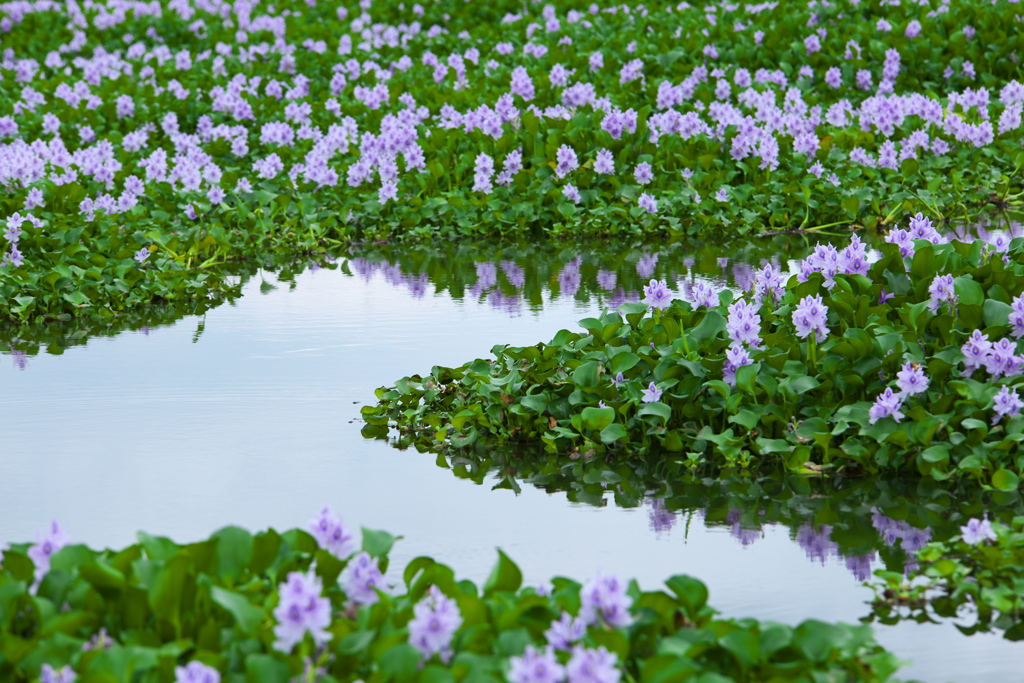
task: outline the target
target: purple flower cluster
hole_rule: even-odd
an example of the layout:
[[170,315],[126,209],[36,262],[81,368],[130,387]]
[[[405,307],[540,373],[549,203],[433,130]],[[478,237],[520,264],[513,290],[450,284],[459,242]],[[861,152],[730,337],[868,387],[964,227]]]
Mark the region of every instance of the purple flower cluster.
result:
[[309,526],[310,531],[320,547],[340,559],[344,559],[353,553],[355,549],[352,535],[346,529],[340,514],[334,515],[330,507],[325,505],[318,517],[310,521]]
[[69,664],[59,669],[55,669],[49,664],[43,663],[40,674],[40,683],[74,683],[78,676]]
[[549,646],[559,650],[570,650],[572,646],[586,635],[587,625],[582,619],[574,618],[568,612],[563,612],[560,618],[552,622],[550,627],[545,633],[545,637]]
[[933,313],[937,313],[942,305],[947,305],[951,313],[955,315],[958,298],[954,290],[954,281],[952,275],[937,275],[933,280],[929,287],[929,291],[930,299],[928,309]]
[[273,630],[276,639],[273,645],[274,649],[285,654],[290,654],[296,644],[302,641],[307,633],[311,635],[317,645],[323,645],[332,638],[332,634],[326,631],[331,622],[331,605],[328,599],[322,596],[322,582],[312,569],[308,573],[296,572],[289,573],[287,581],[279,586],[279,601],[272,613],[277,622]]
[[983,334],[980,330],[975,330],[967,341],[961,348],[964,358],[964,364],[965,368],[962,374],[966,377],[971,377],[975,370],[983,368],[989,372],[993,380],[1020,374],[1024,366],[1024,356],[1017,355],[1017,343],[1005,337],[996,342],[990,342],[987,335]]
[[365,552],[361,552],[350,559],[340,577],[341,584],[350,605],[372,605],[379,601],[378,590],[385,591],[384,577],[378,566],[378,559]]
[[648,285],[643,288],[645,297],[642,302],[657,310],[663,310],[668,308],[672,302],[672,293],[668,288],[666,282],[652,279]]
[[451,647],[452,639],[462,624],[463,620],[456,602],[442,593],[438,586],[431,586],[422,600],[413,607],[414,617],[408,624],[409,636],[409,643],[419,650],[426,659],[438,655],[443,662],[448,662],[453,654]]
[[960,527],[962,532],[962,540],[969,545],[978,545],[986,540],[997,541],[997,536],[991,525],[990,521],[986,518],[982,520],[974,518],[970,519],[966,525]]
[[914,217],[910,219],[909,229],[893,229],[886,237],[884,241],[898,245],[902,258],[912,258],[915,252],[914,240],[924,240],[934,244],[940,244],[945,240],[933,226],[930,220],[921,213],[917,213]]
[[898,373],[896,382],[899,392],[894,392],[891,387],[887,387],[877,398],[869,410],[869,424],[875,424],[878,420],[891,416],[897,424],[905,416],[901,411],[905,398],[927,391],[930,381],[920,364],[913,362],[906,362]]
[[869,266],[866,248],[857,235],[853,235],[849,244],[843,250],[837,250],[834,246],[818,244],[810,255],[799,264],[798,280],[805,283],[813,273],[820,273],[824,276],[826,286],[830,288],[834,286],[834,277],[839,274],[867,275]]
[[510,657],[510,669],[507,677],[510,683],[558,683],[564,680],[566,673],[565,668],[557,660],[553,649],[549,647],[543,650],[539,650],[528,644],[522,657]]
[[625,586],[617,577],[599,572],[581,587],[581,606],[578,618],[584,625],[593,625],[603,623],[615,628],[625,627],[632,623],[632,616],[628,612],[633,600],[625,593]]
[[1012,389],[1004,385],[1000,389],[995,396],[993,409],[996,414],[992,420],[993,424],[997,423],[1004,417],[1013,417],[1019,415],[1021,408],[1024,408],[1024,401],[1022,401],[1016,389]]
[[828,309],[824,304],[820,295],[808,295],[799,302],[792,315],[792,320],[796,331],[797,337],[803,339],[814,333],[818,343],[822,342],[826,339],[828,334],[827,321]]
[[220,674],[218,670],[199,661],[193,661],[184,666],[175,667],[175,683],[220,683]]
[[50,569],[52,556],[69,544],[70,540],[56,520],[50,523],[46,533],[37,534],[37,542],[29,548],[27,553],[34,565],[34,587],[39,584]]
[[735,343],[747,345],[755,349],[760,347],[762,340],[759,335],[761,330],[761,319],[756,305],[748,303],[743,299],[739,299],[729,305],[726,331]]

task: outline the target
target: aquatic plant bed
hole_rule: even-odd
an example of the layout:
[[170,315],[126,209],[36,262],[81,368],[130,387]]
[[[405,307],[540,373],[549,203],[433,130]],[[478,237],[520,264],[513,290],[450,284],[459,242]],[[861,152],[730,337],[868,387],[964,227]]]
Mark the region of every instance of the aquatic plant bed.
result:
[[608,462],[656,451],[683,469],[772,468],[800,472],[907,472],[940,480],[962,476],[997,489],[1017,490],[1024,468],[1022,402],[1018,391],[1024,360],[1018,353],[1018,339],[1024,335],[1024,239],[997,247],[978,241],[944,243],[927,219],[918,214],[906,229],[893,230],[873,265],[857,237],[843,249],[820,245],[792,277],[769,265],[758,271],[752,290],[739,297],[698,282],[690,301],[673,300],[663,282],[651,280],[644,302],[622,304],[617,312],[581,321],[584,332],[560,331],[550,343],[526,347],[494,346],[495,360],[477,360],[457,368],[435,367],[429,375],[408,377],[377,391],[378,405],[363,407],[366,436],[385,436],[391,424],[400,429],[400,443],[444,450],[464,448],[476,442],[543,444],[548,453],[575,459],[605,458]]
[[0,567],[0,675],[13,682],[78,683],[135,681],[176,683],[330,681],[469,683],[616,683],[621,680],[651,682],[693,680],[702,683],[775,680],[889,681],[899,663],[873,641],[870,627],[807,621],[794,627],[748,619],[725,619],[707,604],[708,590],[699,580],[683,575],[668,578],[664,590],[644,591],[637,585],[600,572],[583,584],[561,577],[539,587],[523,587],[520,569],[503,552],[483,587],[455,579],[452,569],[423,556],[409,562],[398,587],[385,578],[393,535],[363,529],[361,551],[339,518],[326,509],[304,530],[250,532],[234,526],[221,529],[205,541],[184,545],[140,532],[138,544],[116,551],[71,544],[56,521],[34,544],[19,544],[4,550]]
[[412,3],[383,0],[354,7],[286,1],[267,6],[195,5],[176,1],[139,4],[5,3],[0,9],[0,183],[4,185],[0,317],[26,319],[88,313],[105,315],[160,300],[224,299],[236,290],[223,277],[225,262],[321,251],[350,241],[474,236],[741,233],[852,222],[873,226],[904,210],[929,212],[936,218],[1020,202],[1022,108],[1020,6],[1010,0],[887,4],[852,3],[691,5],[685,2],[625,5]]

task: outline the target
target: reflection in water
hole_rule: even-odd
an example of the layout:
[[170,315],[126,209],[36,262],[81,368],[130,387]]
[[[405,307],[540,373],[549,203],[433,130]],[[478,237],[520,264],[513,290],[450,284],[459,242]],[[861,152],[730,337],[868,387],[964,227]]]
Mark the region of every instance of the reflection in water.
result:
[[[641,300],[643,287],[652,279],[664,280],[676,296],[694,303],[702,288],[752,290],[757,271],[769,264],[785,273],[796,273],[796,263],[808,255],[818,242],[847,243],[848,235],[781,235],[720,243],[680,241],[659,245],[607,242],[587,246],[559,243],[495,246],[491,244],[450,244],[412,249],[400,246],[376,246],[320,257],[319,261],[286,265],[277,274],[279,280],[294,284],[296,276],[306,270],[337,269],[368,281],[379,277],[390,287],[404,291],[414,299],[423,299],[433,287],[434,295],[447,295],[457,301],[474,300],[513,317],[541,310],[546,300],[562,298],[613,310],[624,302]],[[112,318],[88,319],[6,327],[0,331],[0,352],[9,353],[16,368],[23,369],[44,344],[48,353],[61,353],[65,348],[86,343],[90,337],[115,335],[130,329],[148,335],[150,330],[171,324],[187,315],[204,313],[207,307],[200,303],[187,306],[157,306]],[[1024,235],[1022,224],[1005,218],[989,221],[949,230],[948,237],[964,240],[978,237],[1004,251],[1012,238]],[[264,273],[257,265],[241,264],[234,274],[242,284]],[[870,248],[884,239],[877,233],[861,237]],[[877,258],[878,251],[869,250],[869,262]]]
[[[828,524],[815,524],[811,522],[803,522],[796,528],[793,538],[803,550],[807,558],[824,566],[831,558],[840,559],[858,581],[865,581],[870,578],[878,560],[878,555],[875,550],[865,553],[844,552],[838,543],[832,539],[833,526]],[[907,575],[918,567],[914,554],[932,540],[932,529],[913,527],[908,522],[894,519],[883,514],[875,508],[871,508],[871,524],[878,533],[877,543],[893,550],[900,549],[906,557],[902,569]],[[756,522],[747,520],[748,512],[741,508],[735,507],[729,509],[723,524],[705,522],[709,528],[727,525],[730,535],[743,546],[749,546],[765,537],[764,528],[779,526],[777,521]],[[649,527],[658,536],[667,535],[685,513],[689,519],[697,517],[706,519],[706,510],[702,508],[685,512],[667,509],[664,499],[647,497]],[[756,515],[763,518],[766,512],[762,509],[756,511]]]

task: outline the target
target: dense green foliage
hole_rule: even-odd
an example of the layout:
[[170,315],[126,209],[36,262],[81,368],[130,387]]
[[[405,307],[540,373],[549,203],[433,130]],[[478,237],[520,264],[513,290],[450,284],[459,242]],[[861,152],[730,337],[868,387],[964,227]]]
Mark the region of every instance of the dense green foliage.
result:
[[[95,551],[81,545],[68,545],[52,556],[50,571],[32,588],[34,568],[25,544],[5,550],[0,576],[0,676],[11,682],[36,680],[43,663],[56,668],[69,665],[79,674],[78,683],[165,682],[174,681],[174,667],[196,659],[219,670],[226,682],[282,683],[300,675],[300,680],[439,683],[498,683],[507,675],[510,657],[521,655],[528,644],[543,644],[543,632],[565,611],[575,614],[581,606],[580,583],[556,577],[546,592],[523,586],[520,569],[503,554],[483,587],[455,579],[451,569],[424,556],[411,561],[402,574],[402,591],[380,591],[375,605],[351,605],[337,580],[347,563],[319,548],[313,537],[303,531],[252,533],[230,526],[199,543],[178,545],[168,539],[139,534],[139,543],[118,551]],[[897,667],[894,657],[874,644],[869,627],[807,621],[794,627],[746,619],[723,619],[707,604],[708,592],[703,583],[683,575],[666,580],[667,590],[642,591],[634,581],[628,589],[634,623],[622,628],[591,626],[582,643],[615,652],[627,680],[646,683],[752,681],[886,681]],[[278,601],[277,587],[289,573],[315,567],[331,603],[330,641],[314,651],[310,637],[287,656],[273,648],[273,610]],[[433,585],[455,600],[463,621],[452,642],[454,656],[446,667],[433,658],[423,663],[421,654],[406,641],[414,607]],[[386,533],[363,530],[363,548],[386,566],[386,556],[395,538]]]
[[[726,333],[726,307],[733,295],[723,291],[720,307],[708,311],[677,300],[667,310],[648,313],[645,303],[623,303],[619,312],[581,321],[584,333],[560,331],[550,343],[527,347],[495,346],[495,360],[477,360],[456,369],[435,367],[429,375],[404,378],[393,387],[378,390],[379,405],[363,408],[367,436],[380,436],[394,422],[407,440],[428,446],[460,449],[477,441],[543,443],[549,452],[615,461],[654,450],[692,470],[771,467],[794,471],[907,472],[943,479],[964,476],[999,489],[1017,489],[1024,462],[1018,443],[1024,438],[1024,419],[1015,416],[993,426],[992,404],[999,383],[962,376],[962,345],[975,329],[983,329],[994,341],[1009,335],[1010,299],[1019,293],[1024,273],[1024,240],[1013,241],[1006,262],[980,242],[933,245],[920,241],[913,259],[905,262],[895,245],[882,245],[882,255],[866,275],[838,275],[830,291],[817,273],[803,283],[792,277],[778,305],[763,304],[763,348],[751,352],[753,363],[737,369],[735,387],[723,381],[722,371],[730,341]],[[905,420],[869,420],[870,405],[908,361],[921,365],[930,379],[928,391],[907,399]],[[829,312],[827,339],[820,344],[797,337],[790,317],[800,299],[820,293]],[[959,304],[930,312],[928,290],[934,275],[952,274]],[[642,392],[653,382],[664,394],[659,401],[645,402]],[[882,289],[895,297],[880,304]],[[613,381],[622,372],[621,386]]]
[[[352,241],[465,237],[732,234],[843,223],[885,224],[899,211],[929,211],[936,217],[963,216],[1020,203],[1020,117],[1018,94],[1022,45],[1013,2],[887,6],[864,3],[726,5],[704,8],[676,2],[582,11],[567,1],[529,7],[507,0],[483,6],[447,1],[414,8],[395,0],[380,0],[363,11],[287,0],[273,6],[219,11],[169,1],[130,10],[105,6],[5,6],[0,110],[4,187],[0,218],[28,212],[40,223],[22,225],[19,261],[0,266],[0,317],[25,320],[86,312],[109,316],[158,301],[220,300],[233,290],[224,282],[224,266],[234,261],[315,254]],[[522,149],[522,168],[506,184],[493,178],[510,153]],[[533,95],[519,92],[502,108],[516,69],[525,69]],[[634,113],[623,134],[604,124],[614,109]],[[578,167],[564,173],[555,166],[562,148],[578,156]],[[612,173],[594,168],[599,149],[612,154]],[[493,132],[481,123],[482,110],[502,112]],[[576,85],[594,89],[578,103],[565,94]],[[666,112],[690,117],[685,124],[656,118]],[[651,181],[638,179],[636,168],[649,162]],[[263,126],[272,124],[288,134],[264,136]],[[388,146],[385,160],[366,136]],[[737,143],[747,122],[757,131]],[[870,85],[856,85],[860,71],[870,76]],[[488,175],[481,154],[495,164]],[[858,147],[871,159],[856,161]]]

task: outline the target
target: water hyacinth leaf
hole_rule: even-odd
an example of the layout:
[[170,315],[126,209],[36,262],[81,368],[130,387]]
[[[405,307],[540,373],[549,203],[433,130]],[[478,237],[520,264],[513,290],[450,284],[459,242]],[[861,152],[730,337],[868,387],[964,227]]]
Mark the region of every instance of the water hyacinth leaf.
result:
[[366,552],[373,557],[382,558],[386,557],[390,552],[396,540],[400,540],[401,536],[395,536],[386,531],[380,530],[373,530],[362,527],[362,550]]
[[1020,485],[1020,479],[1016,473],[1006,469],[1001,469],[992,474],[992,487],[1001,491],[1016,491]]
[[1013,309],[1009,304],[993,299],[986,299],[984,302],[984,324],[988,327],[1009,325],[1009,315]]
[[672,408],[664,403],[660,402],[645,403],[637,412],[637,416],[655,416],[661,418],[662,422],[666,423],[670,420],[672,413]]
[[616,423],[612,423],[603,429],[600,434],[601,443],[610,444],[628,438],[628,433],[626,429],[622,424]]
[[640,361],[640,357],[633,353],[628,351],[617,353],[609,359],[609,366],[612,374],[623,373],[631,369]]
[[706,585],[695,578],[685,575],[676,575],[666,580],[665,584],[677,597],[691,620],[696,619],[706,605],[709,595]]
[[598,368],[598,363],[594,361],[588,361],[576,369],[572,374],[572,380],[577,386],[584,387],[593,387],[597,386]]
[[954,279],[954,283],[955,291],[961,305],[974,306],[982,306],[985,302],[985,297],[984,292],[980,284],[972,278],[967,276],[961,276]]
[[246,657],[245,663],[246,673],[246,683],[286,683],[289,679],[289,668],[288,663],[269,654],[251,654]]
[[210,590],[211,600],[230,613],[243,633],[250,636],[256,634],[264,618],[263,610],[251,604],[245,596],[218,586],[212,586]]
[[376,631],[358,631],[345,636],[340,642],[337,650],[339,654],[346,655],[355,655],[367,651],[377,636]]
[[407,643],[400,643],[385,651],[380,659],[380,669],[386,680],[400,682],[412,679],[418,669],[422,656],[418,649]]
[[522,574],[519,568],[504,552],[498,549],[498,560],[488,577],[483,586],[484,594],[489,595],[498,591],[504,591],[513,592],[519,589],[522,583]]
[[582,416],[583,424],[586,429],[595,430],[603,430],[614,422],[615,416],[615,411],[611,408],[600,408],[588,407],[583,409]]
[[212,537],[217,540],[217,553],[219,572],[220,577],[230,583],[241,576],[243,570],[249,566],[253,559],[254,541],[252,535],[247,531],[238,527],[230,526],[217,531]]

